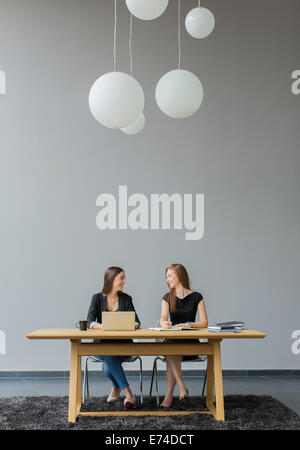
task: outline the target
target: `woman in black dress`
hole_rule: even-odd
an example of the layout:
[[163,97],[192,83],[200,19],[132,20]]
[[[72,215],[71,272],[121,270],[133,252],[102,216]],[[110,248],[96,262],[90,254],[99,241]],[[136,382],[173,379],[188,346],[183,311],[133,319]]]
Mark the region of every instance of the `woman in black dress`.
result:
[[[102,330],[102,311],[135,311],[135,328],[140,328],[140,321],[134,308],[131,296],[123,292],[123,287],[126,282],[124,270],[118,267],[109,267],[106,271],[104,277],[104,284],[101,292],[93,295],[89,309],[87,318],[89,328]],[[122,388],[125,394],[124,406],[128,409],[135,407],[135,398],[131,390],[122,366],[122,363],[129,357],[125,356],[95,356],[103,361],[102,368],[103,373],[112,381],[112,389],[107,400],[108,403],[114,402],[120,398]],[[95,343],[102,341],[100,340],[94,340]]]
[[[195,328],[206,328],[208,323],[204,301],[201,293],[190,290],[190,283],[188,274],[185,268],[180,264],[172,264],[166,268],[166,282],[171,290],[163,297],[160,324],[164,328],[170,328],[173,326],[181,326]],[[160,405],[165,408],[170,407],[175,386],[177,381],[181,400],[188,396],[188,391],[183,381],[181,369],[181,362],[184,356],[166,356],[166,374],[167,388],[164,400]],[[199,321],[195,322],[197,311],[199,316]],[[168,320],[170,314],[170,322]]]

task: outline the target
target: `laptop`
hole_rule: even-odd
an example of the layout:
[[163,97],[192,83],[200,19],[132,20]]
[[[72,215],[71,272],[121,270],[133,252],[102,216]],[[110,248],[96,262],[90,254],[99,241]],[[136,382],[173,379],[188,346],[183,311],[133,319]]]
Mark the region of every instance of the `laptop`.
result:
[[129,312],[110,312],[106,311],[102,313],[102,327],[103,331],[131,331],[135,330],[135,311]]

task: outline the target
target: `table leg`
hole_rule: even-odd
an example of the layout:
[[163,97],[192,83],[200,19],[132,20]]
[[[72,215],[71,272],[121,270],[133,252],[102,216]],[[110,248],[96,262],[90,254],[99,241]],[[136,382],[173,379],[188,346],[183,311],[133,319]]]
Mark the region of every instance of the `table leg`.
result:
[[78,354],[78,349],[81,342],[75,341],[71,341],[71,358],[70,369],[69,392],[69,399],[68,422],[76,422],[77,415],[79,411],[81,404],[81,358]]
[[221,354],[220,341],[218,341],[213,343],[214,351],[213,356],[214,370],[215,386],[216,408],[216,412],[215,416],[216,420],[223,421],[225,420],[224,406],[223,385],[222,375]]
[[78,356],[77,367],[77,387],[76,402],[77,416],[81,408],[82,402],[82,377],[81,356]]

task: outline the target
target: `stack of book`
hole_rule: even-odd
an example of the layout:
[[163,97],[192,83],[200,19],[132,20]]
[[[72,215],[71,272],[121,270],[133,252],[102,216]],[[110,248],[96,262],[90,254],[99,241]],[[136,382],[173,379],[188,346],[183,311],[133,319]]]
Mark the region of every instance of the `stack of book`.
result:
[[244,322],[238,321],[233,321],[229,322],[226,322],[216,323],[207,327],[208,332],[219,333],[231,333],[241,331],[244,326]]

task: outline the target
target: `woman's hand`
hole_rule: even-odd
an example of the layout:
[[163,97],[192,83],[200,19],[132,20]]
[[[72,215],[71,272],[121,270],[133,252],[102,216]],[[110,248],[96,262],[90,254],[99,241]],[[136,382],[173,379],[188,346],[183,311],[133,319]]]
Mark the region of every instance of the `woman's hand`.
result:
[[92,329],[95,329],[102,330],[102,324],[97,323],[93,325]]
[[163,328],[164,328],[168,329],[172,327],[172,322],[166,321],[165,321],[161,322],[162,329]]
[[174,325],[174,327],[180,327],[187,328],[191,328],[190,324],[186,323],[182,323]]

